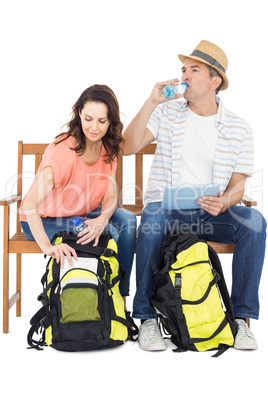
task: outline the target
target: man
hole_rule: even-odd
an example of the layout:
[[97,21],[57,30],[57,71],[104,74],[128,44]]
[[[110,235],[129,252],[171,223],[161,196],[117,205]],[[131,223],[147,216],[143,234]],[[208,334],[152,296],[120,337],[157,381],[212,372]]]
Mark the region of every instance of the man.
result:
[[[124,135],[125,140],[124,153],[128,155],[134,153],[157,139],[157,146],[152,165],[145,197],[145,207],[142,213],[137,242],[136,259],[136,273],[137,289],[133,306],[133,317],[141,319],[141,326],[139,332],[139,346],[145,350],[163,350],[167,347],[161,336],[155,317],[155,311],[151,304],[153,273],[150,264],[151,255],[161,244],[167,233],[175,225],[186,224],[203,239],[236,244],[233,256],[233,279],[231,295],[239,328],[234,347],[238,349],[256,349],[258,344],[246,324],[246,318],[258,318],[259,310],[258,291],[265,251],[266,223],[261,214],[256,210],[237,205],[243,196],[246,178],[253,175],[253,141],[251,129],[247,122],[225,109],[220,99],[214,95],[228,88],[226,73],[228,62],[225,53],[213,43],[202,40],[190,56],[178,55],[183,64],[181,80],[189,85],[184,95],[177,95],[170,102],[161,91],[168,84],[177,85],[180,80],[176,79],[156,84],[151,94],[140,111],[126,129]],[[220,184],[220,191],[216,197],[203,197],[197,201],[201,209],[167,211],[161,207],[164,191],[167,186],[208,184]],[[181,102],[173,101],[183,96],[185,100]]]

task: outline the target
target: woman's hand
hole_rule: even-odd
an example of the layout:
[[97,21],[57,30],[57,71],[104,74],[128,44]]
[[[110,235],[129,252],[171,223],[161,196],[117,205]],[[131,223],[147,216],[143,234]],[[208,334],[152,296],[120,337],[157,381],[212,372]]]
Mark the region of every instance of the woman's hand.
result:
[[80,239],[76,242],[79,244],[83,244],[81,245],[87,244],[94,240],[95,239],[93,246],[97,246],[99,241],[99,238],[107,224],[108,224],[107,219],[106,219],[100,215],[98,218],[88,220],[84,221],[88,227],[83,230],[77,235]]
[[56,259],[57,263],[60,263],[61,268],[65,267],[64,266],[64,257],[66,256],[68,261],[71,266],[72,264],[72,256],[76,261],[77,259],[77,255],[75,249],[74,249],[67,244],[65,243],[61,243],[57,245],[52,245],[47,247],[42,250],[46,255],[53,257]]

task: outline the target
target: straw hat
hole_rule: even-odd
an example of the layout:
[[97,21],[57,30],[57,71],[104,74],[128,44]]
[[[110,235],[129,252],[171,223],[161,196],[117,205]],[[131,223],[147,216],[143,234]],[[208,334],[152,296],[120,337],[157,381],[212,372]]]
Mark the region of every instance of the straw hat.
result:
[[194,59],[209,65],[215,69],[221,76],[223,80],[221,90],[227,89],[229,83],[227,78],[225,74],[228,66],[228,60],[226,55],[221,48],[210,42],[203,39],[194,50],[191,55],[187,56],[180,54],[178,55],[179,59],[183,62],[188,58]]

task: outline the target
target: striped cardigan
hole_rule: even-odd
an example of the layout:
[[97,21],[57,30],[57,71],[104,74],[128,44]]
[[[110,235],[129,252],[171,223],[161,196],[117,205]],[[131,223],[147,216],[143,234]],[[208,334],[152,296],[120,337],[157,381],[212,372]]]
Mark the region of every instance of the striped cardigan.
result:
[[[157,146],[150,172],[147,188],[145,192],[144,201],[145,205],[154,202],[162,202],[164,191],[167,186],[174,186],[178,185],[178,181],[184,134],[187,120],[188,105],[186,101],[181,102],[175,101],[169,101],[158,106],[153,113],[148,123],[147,127],[152,133],[157,141]],[[232,173],[236,172],[245,174],[249,176],[253,176],[253,137],[250,125],[245,121],[229,111],[225,109],[220,99],[216,96],[216,102],[219,104],[216,119],[216,127],[218,131],[214,160],[213,173],[213,184],[220,184],[221,191],[224,192],[230,180]]]

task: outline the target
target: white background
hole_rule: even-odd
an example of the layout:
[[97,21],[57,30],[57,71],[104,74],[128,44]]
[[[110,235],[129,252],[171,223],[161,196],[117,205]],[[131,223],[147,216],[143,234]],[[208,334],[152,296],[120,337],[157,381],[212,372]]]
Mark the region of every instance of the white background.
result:
[[[181,63],[177,57],[178,53],[189,54],[203,38],[223,47],[229,59],[228,75],[230,87],[221,94],[224,105],[233,112],[250,122],[255,135],[255,175],[247,184],[247,194],[258,200],[258,208],[267,218],[267,156],[265,138],[267,134],[266,121],[267,65],[267,11],[264,0],[241,0],[218,2],[212,0],[192,1],[125,0],[71,1],[67,0],[27,1],[1,1],[0,10],[1,61],[0,66],[0,127],[1,137],[0,160],[0,199],[15,192],[14,176],[17,168],[17,142],[51,142],[69,120],[72,106],[85,88],[96,83],[110,85],[118,98],[125,127],[137,113],[156,82],[180,76]],[[26,349],[26,337],[29,319],[39,306],[35,298],[41,290],[40,279],[46,265],[41,255],[23,257],[23,317],[15,319],[14,306],[11,312],[9,335],[0,335],[1,360],[4,373],[2,389],[7,397],[31,395],[41,401],[51,397],[90,398],[93,390],[105,398],[112,389],[110,400],[130,400],[148,398],[158,401],[175,396],[176,400],[183,396],[190,400],[208,401],[240,398],[245,401],[266,399],[262,392],[265,382],[264,365],[267,361],[267,276],[265,263],[260,293],[261,305],[260,321],[252,321],[252,329],[260,345],[257,352],[239,352],[231,350],[218,359],[210,359],[210,353],[187,353],[180,355],[172,353],[170,344],[164,353],[147,353],[140,350],[138,344],[127,343],[119,349],[103,352],[68,354],[48,349],[40,353]],[[227,279],[230,280],[231,259],[227,256],[222,257]],[[135,290],[135,272],[132,281],[132,297]],[[2,230],[0,230],[0,245],[2,251]],[[0,216],[0,229],[2,225],[2,210]],[[12,280],[14,269],[12,264],[11,274]],[[11,295],[15,287],[11,284]],[[131,297],[128,305],[131,310]]]

